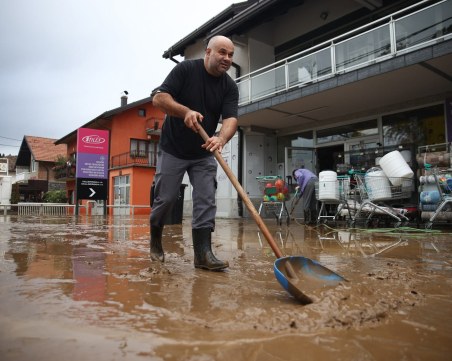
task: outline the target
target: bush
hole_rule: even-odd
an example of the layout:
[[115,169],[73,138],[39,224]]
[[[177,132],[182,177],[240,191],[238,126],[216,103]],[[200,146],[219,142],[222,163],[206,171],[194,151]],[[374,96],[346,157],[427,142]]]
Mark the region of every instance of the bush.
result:
[[12,189],[10,203],[13,204],[17,204],[20,200],[19,185],[18,183],[14,183],[12,186]]
[[54,191],[49,191],[44,194],[43,198],[43,202],[48,203],[67,203],[68,199],[66,193],[66,191],[62,190],[52,190]]

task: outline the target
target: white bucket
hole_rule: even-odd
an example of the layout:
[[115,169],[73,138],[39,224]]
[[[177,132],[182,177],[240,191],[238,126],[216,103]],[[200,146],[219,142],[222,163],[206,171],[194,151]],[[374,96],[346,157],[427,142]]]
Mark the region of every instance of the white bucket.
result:
[[319,201],[326,200],[339,200],[339,194],[337,184],[337,173],[333,171],[323,171],[319,173]]
[[391,198],[391,185],[388,178],[384,172],[379,170],[380,171],[375,171],[366,173],[365,178],[365,183],[368,195],[370,200],[383,200]]
[[413,178],[414,173],[405,160],[401,153],[397,149],[383,156],[380,160],[379,164],[382,169],[393,185],[397,186],[402,184],[402,178]]

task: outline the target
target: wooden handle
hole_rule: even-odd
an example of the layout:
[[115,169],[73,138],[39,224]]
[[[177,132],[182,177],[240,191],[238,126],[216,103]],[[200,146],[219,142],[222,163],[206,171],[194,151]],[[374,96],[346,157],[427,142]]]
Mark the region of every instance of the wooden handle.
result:
[[[228,165],[222,157],[219,151],[215,149],[214,155],[220,165],[228,177],[234,187],[245,204],[248,210],[251,214],[275,254],[277,258],[281,258],[283,255],[265,224],[251,201]],[[205,142],[209,137],[203,128],[199,125],[198,132]]]

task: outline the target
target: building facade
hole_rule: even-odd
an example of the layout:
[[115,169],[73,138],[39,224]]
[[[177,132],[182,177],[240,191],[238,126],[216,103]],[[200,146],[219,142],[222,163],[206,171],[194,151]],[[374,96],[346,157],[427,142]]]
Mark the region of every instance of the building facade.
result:
[[[232,5],[164,52],[162,56],[175,61],[177,57],[192,58],[202,57],[207,39],[218,34],[230,37],[235,44],[234,65],[229,72],[238,84],[240,93],[239,130],[231,147],[237,146],[238,161],[231,166],[252,200],[259,203],[262,195],[256,177],[264,175],[279,175],[290,182],[292,169],[306,167],[318,173],[324,170],[334,170],[340,174],[355,170],[365,171],[377,165],[380,157],[395,149],[402,150],[411,167],[417,171],[419,167],[416,157],[424,147],[446,144],[446,152],[452,137],[452,117],[451,113],[452,87],[452,0],[436,1],[298,0],[290,1],[269,0],[265,1],[249,1]],[[222,212],[226,214],[246,215],[246,211],[232,202],[232,209]],[[232,190],[229,195],[237,197]]]
[[[127,105],[127,96],[122,96],[120,107],[107,111],[79,128],[87,128],[108,130],[110,137],[109,152],[107,205],[100,201],[93,203],[92,215],[98,212],[103,214],[106,207],[109,214],[116,215],[143,214],[150,214],[150,191],[155,172],[157,151],[163,119],[163,114],[152,106],[151,98],[145,98]],[[77,201],[76,176],[75,172],[77,155],[77,129],[57,141],[56,144],[67,144],[68,167],[72,170],[65,177],[69,199],[72,204]],[[89,208],[81,207],[79,213],[83,213]],[[87,200],[81,200],[79,204],[84,204]]]

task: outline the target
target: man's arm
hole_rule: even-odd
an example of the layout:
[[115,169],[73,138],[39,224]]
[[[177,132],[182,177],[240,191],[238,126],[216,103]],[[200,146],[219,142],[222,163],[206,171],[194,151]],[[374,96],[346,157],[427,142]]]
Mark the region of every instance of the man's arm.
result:
[[237,129],[237,119],[233,117],[223,120],[218,136],[214,136],[209,138],[202,147],[212,152],[217,149],[221,154],[223,147],[234,135]]
[[168,93],[161,92],[157,92],[153,97],[152,102],[154,106],[162,111],[168,115],[183,119],[186,126],[191,129],[195,132],[197,132],[197,124],[203,120],[203,115],[198,112],[194,111],[187,107],[175,101],[173,97]]

